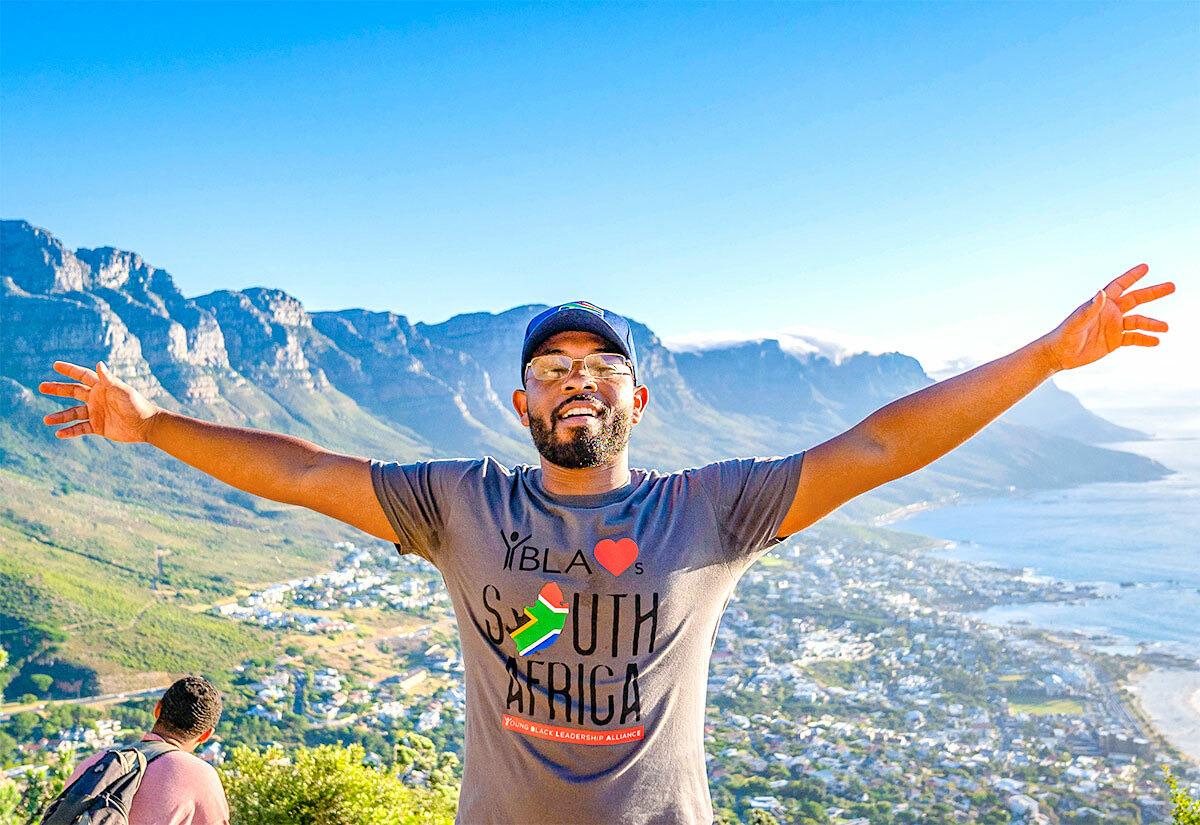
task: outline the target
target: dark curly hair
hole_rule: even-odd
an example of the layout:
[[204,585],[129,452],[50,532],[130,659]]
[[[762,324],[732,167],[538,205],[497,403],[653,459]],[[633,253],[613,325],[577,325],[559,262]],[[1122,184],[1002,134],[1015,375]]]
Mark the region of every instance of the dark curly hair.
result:
[[171,733],[189,738],[197,737],[205,731],[216,726],[223,708],[220,692],[208,680],[198,676],[186,676],[173,683],[163,695],[160,715],[156,723]]

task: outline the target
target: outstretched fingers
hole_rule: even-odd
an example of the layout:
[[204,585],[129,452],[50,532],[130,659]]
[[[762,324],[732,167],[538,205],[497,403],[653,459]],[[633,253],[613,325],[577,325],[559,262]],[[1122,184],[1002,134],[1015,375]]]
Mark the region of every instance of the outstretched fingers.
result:
[[1159,338],[1139,332],[1122,332],[1121,346],[1133,345],[1142,346],[1157,346],[1159,343]]
[[93,386],[98,380],[98,375],[94,370],[68,362],[62,361],[55,361],[52,366],[56,371],[61,373],[80,382],[89,387]]
[[38,386],[38,390],[43,393],[56,396],[72,398],[79,401],[86,401],[88,396],[89,387],[80,384],[61,382],[41,382]]
[[81,422],[55,431],[55,436],[62,439],[85,435],[94,434],[90,420]]
[[[66,361],[54,361],[52,369],[81,383],[45,381],[37,385],[40,393],[87,402],[90,390],[100,381],[97,373],[91,369]],[[80,422],[54,431],[55,437],[62,439],[94,434],[86,403],[48,414],[42,419],[46,425],[60,424],[75,421]]]
[[1156,285],[1139,289],[1116,298],[1117,306],[1122,312],[1126,312],[1140,304],[1171,294],[1176,290],[1173,282],[1165,282]]
[[58,424],[79,420],[88,420],[89,416],[86,405],[81,405],[45,415],[43,420],[45,424],[49,425]]
[[1126,289],[1142,277],[1148,272],[1149,268],[1147,264],[1141,263],[1111,281],[1104,289],[1110,298],[1116,298]]
[[1137,314],[1123,317],[1123,330],[1142,330],[1154,332],[1164,332],[1168,331],[1168,324],[1164,321]]

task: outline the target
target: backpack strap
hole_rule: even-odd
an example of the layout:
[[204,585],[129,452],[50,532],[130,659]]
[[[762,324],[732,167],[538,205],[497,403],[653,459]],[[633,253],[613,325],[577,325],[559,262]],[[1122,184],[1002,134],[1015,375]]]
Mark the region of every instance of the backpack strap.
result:
[[166,741],[152,740],[147,741],[139,741],[131,746],[140,751],[146,759],[147,764],[168,753],[179,750],[177,746]]
[[42,825],[76,825],[82,822],[125,822],[129,807],[144,778],[145,768],[152,760],[180,748],[166,741],[141,741],[108,748],[88,771],[83,772],[54,799],[40,821]]

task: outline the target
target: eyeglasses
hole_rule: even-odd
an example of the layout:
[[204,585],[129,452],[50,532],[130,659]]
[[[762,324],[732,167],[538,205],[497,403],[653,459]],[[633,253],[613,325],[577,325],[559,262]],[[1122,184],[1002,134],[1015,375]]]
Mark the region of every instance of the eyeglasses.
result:
[[582,362],[584,368],[590,375],[599,380],[614,381],[625,375],[632,375],[632,364],[626,357],[615,353],[592,353],[581,359],[573,359],[561,354],[551,354],[536,356],[526,365],[533,377],[541,381],[557,381],[569,375],[577,362]]

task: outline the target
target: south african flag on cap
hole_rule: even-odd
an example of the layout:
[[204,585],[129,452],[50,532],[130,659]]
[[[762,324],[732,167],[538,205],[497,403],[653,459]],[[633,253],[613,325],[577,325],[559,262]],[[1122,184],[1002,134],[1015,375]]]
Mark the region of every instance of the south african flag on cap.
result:
[[595,305],[585,301],[577,301],[564,304],[559,306],[557,311],[562,311],[575,309],[579,309],[587,311],[604,318],[604,310]]
[[638,373],[636,350],[629,321],[617,313],[600,307],[588,301],[578,300],[547,308],[532,318],[526,327],[520,358],[521,384],[525,387],[527,367],[534,353],[542,343],[557,333],[572,331],[589,332],[606,340],[615,352],[619,352],[628,358],[633,372],[635,385]]

